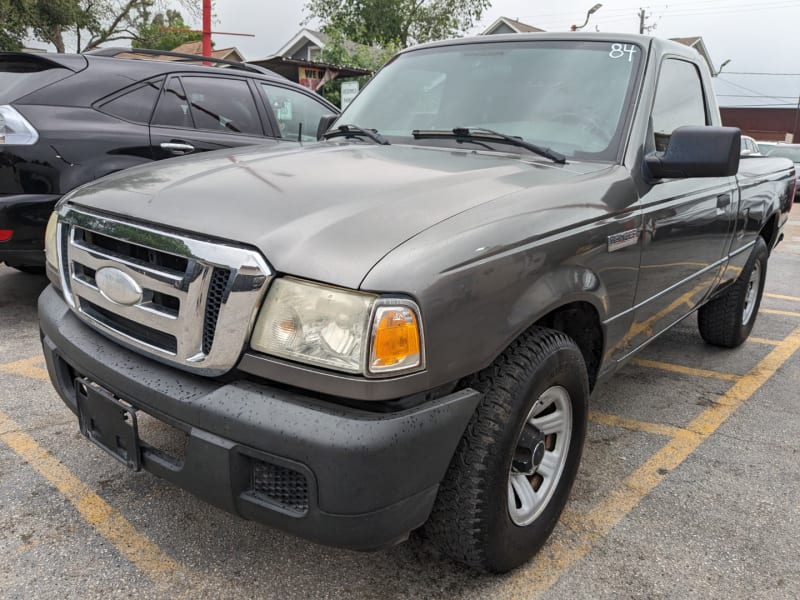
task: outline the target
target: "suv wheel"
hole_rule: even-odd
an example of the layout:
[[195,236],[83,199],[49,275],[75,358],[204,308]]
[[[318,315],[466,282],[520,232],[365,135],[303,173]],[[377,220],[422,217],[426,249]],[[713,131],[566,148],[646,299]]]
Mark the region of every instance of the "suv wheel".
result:
[[461,440],[442,484],[430,519],[425,527],[426,534],[449,557],[479,569],[491,572],[506,572],[525,562],[537,552],[554,528],[566,502],[578,469],[585,435],[589,389],[587,373],[580,350],[568,336],[553,330],[534,327],[516,341],[490,366],[467,383],[485,393]]

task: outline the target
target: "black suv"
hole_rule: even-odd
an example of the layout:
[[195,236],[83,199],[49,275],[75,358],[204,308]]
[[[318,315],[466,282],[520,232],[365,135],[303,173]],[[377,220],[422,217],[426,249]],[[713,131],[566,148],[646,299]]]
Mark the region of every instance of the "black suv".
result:
[[[39,270],[44,265],[43,244],[45,226],[56,200],[75,187],[122,169],[165,158],[228,147],[272,143],[269,137],[290,140],[315,140],[320,116],[338,112],[336,108],[318,95],[267,70],[251,65],[215,60],[207,66],[198,61],[211,61],[196,56],[137,50],[132,54],[113,49],[83,55],[53,54],[0,53],[0,261],[24,271]],[[157,55],[168,55],[169,60],[154,60]]]

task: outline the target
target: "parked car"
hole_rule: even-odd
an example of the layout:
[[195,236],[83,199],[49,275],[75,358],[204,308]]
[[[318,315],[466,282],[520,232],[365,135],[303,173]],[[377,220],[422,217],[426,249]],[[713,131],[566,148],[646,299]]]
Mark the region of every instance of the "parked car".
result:
[[762,154],[766,156],[787,158],[793,162],[795,167],[795,175],[800,186],[800,144],[774,143],[769,143],[759,142],[759,148]]
[[741,140],[741,157],[761,156],[758,144],[755,139],[748,136],[742,135]]
[[[562,512],[577,474],[585,437],[590,392],[658,335],[697,310],[700,335],[711,345],[736,348],[748,338],[757,316],[770,253],[783,237],[795,183],[791,162],[773,157],[740,162],[740,130],[722,126],[705,60],[684,45],[643,36],[601,33],[547,33],[461,39],[407,48],[385,66],[330,127],[321,126],[323,141],[298,148],[257,148],[208,153],[116,174],[66,195],[49,221],[47,240],[49,286],[38,299],[43,348],[52,382],[89,439],[130,468],[148,470],[231,512],[325,543],[367,551],[393,545],[424,525],[429,540],[454,559],[487,571],[504,572],[528,560],[545,542]],[[138,414],[146,414],[173,428],[181,453],[138,436]]]
[[[0,262],[25,270],[40,269],[44,266],[43,243],[45,225],[56,201],[69,191],[85,183],[120,170],[166,158],[229,147],[270,143],[267,138],[290,140],[316,140],[316,128],[322,114],[338,113],[335,107],[316,94],[260,67],[217,60],[211,61],[219,66],[186,63],[207,60],[190,55],[141,50],[133,54],[112,49],[83,55],[0,53]],[[154,60],[164,54],[171,60]]]

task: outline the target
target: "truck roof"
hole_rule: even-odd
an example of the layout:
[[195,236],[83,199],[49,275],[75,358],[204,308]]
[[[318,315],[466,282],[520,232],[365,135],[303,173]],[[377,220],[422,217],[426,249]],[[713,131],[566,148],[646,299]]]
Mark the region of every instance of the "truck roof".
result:
[[542,41],[580,41],[637,44],[649,50],[654,50],[660,54],[677,54],[688,58],[697,59],[699,55],[696,50],[675,41],[644,35],[625,33],[593,32],[542,32],[540,33],[517,33],[459,38],[422,44],[405,49],[402,53],[411,52],[427,48],[473,44],[505,42]]

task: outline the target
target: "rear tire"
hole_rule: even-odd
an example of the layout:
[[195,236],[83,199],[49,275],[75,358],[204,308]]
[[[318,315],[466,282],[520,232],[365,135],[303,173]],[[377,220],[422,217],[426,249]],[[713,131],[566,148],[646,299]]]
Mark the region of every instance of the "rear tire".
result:
[[425,532],[434,544],[450,558],[481,570],[498,573],[509,571],[530,559],[542,546],[554,528],[567,500],[578,469],[585,437],[589,391],[588,377],[581,351],[567,335],[550,329],[534,327],[519,338],[489,367],[467,383],[484,394],[458,446],[442,484]]
[[748,260],[735,282],[721,295],[701,307],[698,312],[698,327],[702,338],[709,344],[722,347],[733,348],[742,344],[750,334],[755,323],[763,293],[768,257],[768,250],[764,239],[759,235]]

